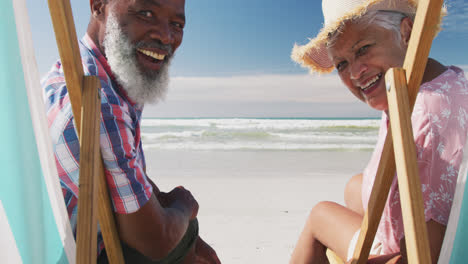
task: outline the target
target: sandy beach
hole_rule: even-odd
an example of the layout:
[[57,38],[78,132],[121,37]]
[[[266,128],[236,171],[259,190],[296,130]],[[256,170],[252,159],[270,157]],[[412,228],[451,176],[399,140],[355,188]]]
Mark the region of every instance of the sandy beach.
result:
[[181,184],[191,191],[201,206],[198,217],[200,224],[200,234],[217,252],[222,262],[228,264],[271,263],[287,263],[294,246],[308,214],[313,205],[322,200],[328,200],[343,203],[343,189],[349,177],[362,171],[371,154],[369,151],[205,151],[145,149],[149,175],[162,191],[167,191]]

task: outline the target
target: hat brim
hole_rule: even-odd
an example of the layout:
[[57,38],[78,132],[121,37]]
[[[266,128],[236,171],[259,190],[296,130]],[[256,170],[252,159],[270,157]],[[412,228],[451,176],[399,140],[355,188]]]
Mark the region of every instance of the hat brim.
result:
[[314,39],[310,39],[309,43],[305,45],[299,45],[295,44],[291,54],[292,60],[300,64],[304,67],[309,68],[311,72],[324,73],[330,73],[334,68],[333,63],[329,57],[327,52],[326,45],[329,33],[335,32],[346,21],[358,18],[362,16],[371,10],[390,10],[402,12],[408,14],[413,14],[416,12],[417,4],[417,0],[397,1],[370,0],[348,12],[339,19],[322,28],[318,34]]

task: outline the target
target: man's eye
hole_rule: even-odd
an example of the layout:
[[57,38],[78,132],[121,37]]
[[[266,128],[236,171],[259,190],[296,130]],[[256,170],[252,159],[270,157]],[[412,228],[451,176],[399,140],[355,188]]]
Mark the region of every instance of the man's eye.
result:
[[336,66],[336,69],[340,72],[345,69],[345,68],[347,64],[347,62],[345,61],[341,61],[343,62],[339,62]]
[[181,29],[185,28],[183,27],[185,26],[181,23],[177,22],[173,22],[172,24],[177,27]]
[[142,16],[146,18],[150,18],[153,17],[153,13],[150,11],[141,11],[138,13]]

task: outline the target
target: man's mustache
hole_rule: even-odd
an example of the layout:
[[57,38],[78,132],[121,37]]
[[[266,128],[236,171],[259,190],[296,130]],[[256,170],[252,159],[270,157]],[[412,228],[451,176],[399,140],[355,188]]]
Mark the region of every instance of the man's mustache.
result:
[[154,40],[156,41],[148,42],[142,42],[144,41],[139,42],[135,45],[136,49],[141,49],[148,48],[159,49],[167,52],[169,57],[173,55],[173,53],[172,46],[168,44],[164,44],[159,41],[160,40]]

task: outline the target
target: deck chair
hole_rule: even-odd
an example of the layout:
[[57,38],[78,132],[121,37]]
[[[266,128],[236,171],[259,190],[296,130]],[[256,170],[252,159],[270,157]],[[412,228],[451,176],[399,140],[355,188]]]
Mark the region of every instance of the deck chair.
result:
[[47,264],[52,263],[75,263],[76,253],[76,246],[64,201],[53,154],[45,112],[36,61],[34,56],[31,33],[25,0],[2,0],[0,4],[0,73],[0,120],[2,127],[0,134],[0,162],[2,182],[0,188],[0,262],[8,264],[31,263]]
[[465,144],[463,163],[461,164],[457,183],[456,189],[444,240],[438,262],[440,264],[459,264],[466,263],[468,258],[468,252],[465,247],[468,243],[468,231],[467,226],[463,224],[468,222],[468,187],[466,184],[468,169],[468,144]]
[[387,93],[389,108],[390,126],[382,153],[380,162],[366,212],[361,226],[361,230],[351,263],[366,263],[382,214],[395,173],[397,170],[407,249],[409,263],[430,263],[431,259],[424,215],[424,208],[416,158],[416,153],[411,124],[411,115],[427,61],[431,44],[436,32],[440,17],[443,0],[419,0],[418,7],[412,33],[403,67],[390,69],[386,74]]
[[51,0],[49,4],[62,60],[80,142],[80,185],[78,209],[77,239],[76,244],[72,233],[53,155],[37,68],[34,56],[25,0],[6,0],[0,2],[0,28],[3,36],[0,40],[0,88],[3,94],[0,100],[0,121],[7,125],[1,129],[1,161],[3,181],[0,187],[0,259],[5,263],[97,263],[97,219],[99,219],[108,258],[110,263],[124,263],[119,240],[115,225],[103,169],[99,146],[100,99],[99,95],[100,81],[95,77],[84,77],[69,0]]
[[99,222],[109,262],[119,264],[124,263],[121,245],[117,231],[106,182],[103,162],[100,152],[100,145],[99,141],[101,104],[99,91],[101,87],[99,78],[95,76],[84,76],[73,17],[70,0],[48,0],[49,7],[66,82],[71,104],[78,136],[80,140],[80,160],[79,193],[76,242],[77,252],[76,263],[97,263],[97,223]]
[[386,74],[388,105],[389,103],[390,128],[387,136],[373,189],[369,200],[368,209],[365,214],[357,244],[353,256],[352,263],[366,263],[369,253],[383,210],[395,172],[395,166],[397,171],[405,232],[406,244],[409,263],[431,263],[430,253],[424,214],[424,209],[421,188],[416,159],[416,153],[411,124],[411,115],[427,61],[432,41],[436,33],[440,18],[443,1],[439,0],[419,0],[413,29],[403,67],[390,69]]

